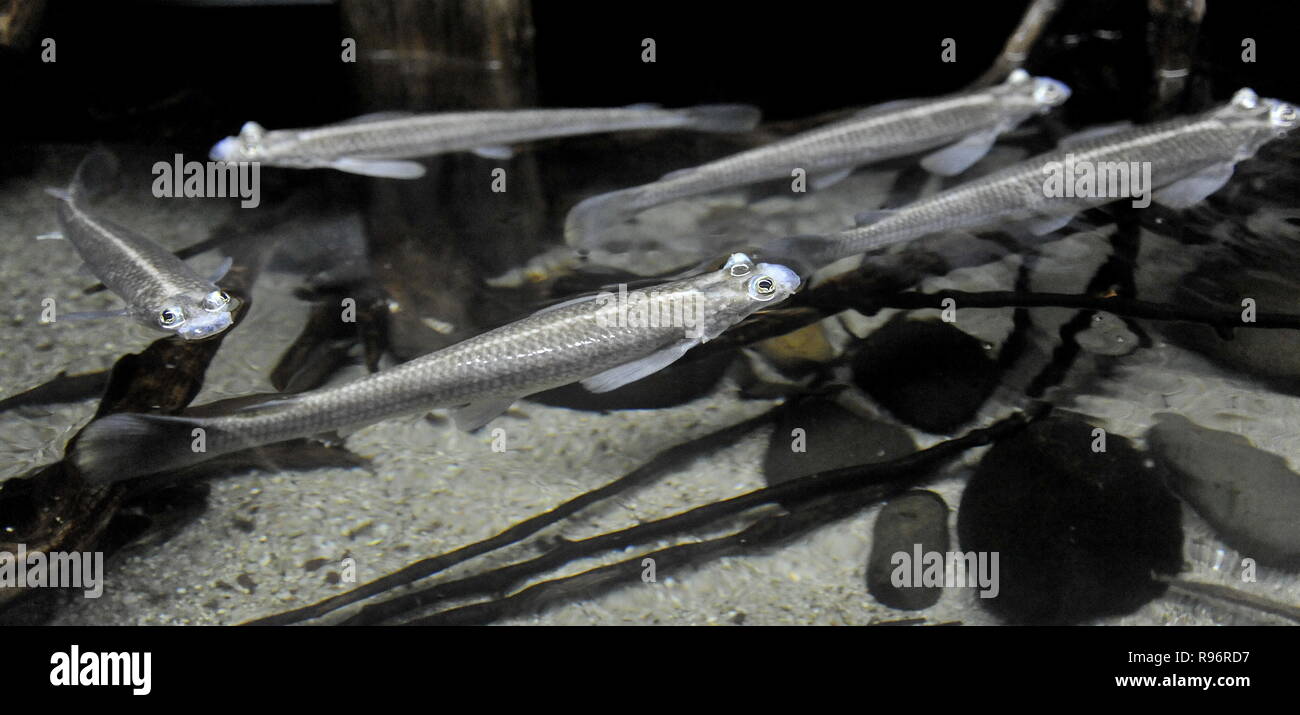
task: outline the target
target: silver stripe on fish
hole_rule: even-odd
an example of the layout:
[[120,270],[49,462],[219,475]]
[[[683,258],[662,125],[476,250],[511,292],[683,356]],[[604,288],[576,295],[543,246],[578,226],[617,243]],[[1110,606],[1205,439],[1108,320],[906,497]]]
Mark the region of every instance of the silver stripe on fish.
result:
[[[95,480],[115,480],[189,465],[222,453],[343,429],[350,429],[398,416],[443,407],[456,407],[455,418],[460,427],[471,430],[487,423],[518,398],[577,381],[594,392],[606,392],[660,371],[697,345],[712,339],[756,310],[781,302],[800,288],[800,277],[783,265],[752,262],[745,254],[733,254],[722,268],[649,288],[602,293],[562,303],[417,359],[349,383],[296,394],[247,407],[207,405],[180,416],[115,413],[92,423],[80,434],[72,458],[84,475]],[[197,454],[190,447],[196,430],[202,430],[205,451]]]

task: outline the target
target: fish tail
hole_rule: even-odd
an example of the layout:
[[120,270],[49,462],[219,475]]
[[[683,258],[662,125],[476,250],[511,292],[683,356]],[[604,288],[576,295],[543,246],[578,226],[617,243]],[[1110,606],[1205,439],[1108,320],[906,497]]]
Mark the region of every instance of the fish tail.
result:
[[204,420],[191,417],[127,413],[117,413],[93,421],[83,429],[70,449],[70,459],[77,469],[88,481],[104,484],[192,465],[217,456],[217,452],[208,448],[215,435]]
[[69,199],[93,201],[109,193],[115,188],[120,169],[120,162],[113,153],[101,148],[94,150],[85,157],[77,168],[72,183],[67,192]]
[[761,118],[761,112],[756,106],[740,104],[719,104],[715,105],[702,105],[680,110],[688,126],[698,131],[728,133],[743,132],[755,129]]
[[630,218],[636,212],[632,207],[638,194],[637,188],[609,192],[589,197],[575,205],[566,216],[565,227],[565,240],[571,247],[581,249],[594,247],[600,243],[600,237],[610,228]]

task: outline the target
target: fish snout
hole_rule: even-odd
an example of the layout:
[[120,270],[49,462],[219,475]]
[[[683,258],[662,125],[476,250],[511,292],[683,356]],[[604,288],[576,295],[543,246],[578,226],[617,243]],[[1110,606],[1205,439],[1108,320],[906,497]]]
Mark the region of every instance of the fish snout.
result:
[[237,159],[240,149],[240,143],[238,137],[226,137],[215,144],[209,152],[209,159],[216,161],[229,161]]
[[759,263],[756,267],[755,274],[749,283],[750,296],[757,300],[770,301],[774,300],[778,301],[783,300],[798,291],[802,283],[799,273],[781,264]]
[[1049,77],[1035,77],[1033,95],[1035,103],[1044,111],[1061,105],[1069,99],[1072,93],[1070,87],[1063,82]]
[[1300,119],[1298,119],[1297,107],[1289,103],[1271,99],[1267,101],[1270,103],[1269,118],[1272,126],[1284,132],[1288,131],[1296,127]]

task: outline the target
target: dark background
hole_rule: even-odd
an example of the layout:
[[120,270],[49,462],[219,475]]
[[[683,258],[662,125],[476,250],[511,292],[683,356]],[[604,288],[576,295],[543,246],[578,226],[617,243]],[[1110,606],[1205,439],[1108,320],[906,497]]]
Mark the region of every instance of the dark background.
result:
[[[542,106],[608,106],[653,101],[669,106],[731,101],[759,104],[768,119],[794,118],[897,98],[940,94],[961,88],[986,70],[1027,5],[1023,0],[851,2],[813,1],[784,3],[533,0],[538,91]],[[4,98],[5,138],[18,141],[116,141],[189,145],[201,152],[251,118],[272,129],[315,125],[361,113],[351,65],[340,62],[341,14],[334,3],[291,4],[141,1],[50,0],[37,36],[57,39],[58,63],[41,64],[39,44],[23,52],[0,48],[0,92]],[[1070,0],[1029,59],[1028,70],[1064,80],[1076,90],[1065,117],[1072,125],[1133,117],[1147,95],[1150,73],[1146,49],[1146,3],[1142,0]],[[1264,95],[1300,101],[1295,69],[1291,0],[1210,1],[1198,46],[1198,93],[1223,99],[1239,86],[1251,86]],[[940,62],[940,43],[945,36],[957,39],[957,63]],[[646,36],[657,40],[658,62],[642,64],[640,42]],[[1258,63],[1241,63],[1241,38],[1258,40]]]

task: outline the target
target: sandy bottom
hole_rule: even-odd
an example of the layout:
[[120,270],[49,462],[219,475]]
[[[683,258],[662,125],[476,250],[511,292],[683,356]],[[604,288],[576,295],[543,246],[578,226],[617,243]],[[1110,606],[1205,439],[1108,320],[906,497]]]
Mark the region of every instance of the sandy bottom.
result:
[[[339,580],[344,558],[354,559],[359,584],[418,560],[477,540],[628,472],[661,450],[765,411],[776,403],[741,399],[730,377],[715,393],[674,409],[594,414],[524,402],[491,426],[505,429],[507,450],[493,451],[490,430],[467,436],[444,421],[404,419],[375,424],[348,437],[349,449],[373,459],[373,471],[336,469],[281,474],[258,471],[214,481],[207,510],[169,540],[129,548],[110,561],[102,598],[69,597],[56,624],[234,624],[314,602],[354,586]],[[947,589],[937,605],[920,612],[895,610],[876,603],[865,588],[865,569],[876,507],[780,548],[710,562],[696,569],[658,572],[656,582],[635,584],[514,622],[545,624],[863,624],[917,617],[933,622],[994,623],[971,589]],[[0,345],[0,395],[22,391],[57,375],[108,368],[119,355],[144,348],[156,336],[119,321],[41,325],[37,319],[44,297],[74,310],[105,309],[117,303],[112,295],[85,296],[72,247],[29,237],[56,229],[54,203],[40,189],[64,183],[78,152],[68,149],[38,176],[0,186],[0,281],[5,287],[6,338]],[[1300,465],[1300,442],[1286,434],[1299,417],[1296,400],[1222,373],[1195,355],[1165,345],[1119,357],[1109,337],[1088,359],[1120,361],[1116,373],[1077,397],[1072,406],[1117,434],[1140,438],[1157,410],[1174,410],[1207,427],[1238,431]],[[434,579],[453,578],[530,554],[555,537],[577,538],[646,521],[765,486],[760,467],[769,431],[762,430],[644,488],[620,495],[511,549],[471,561]],[[199,402],[270,388],[265,376],[306,317],[306,306],[291,295],[296,279],[271,273],[258,282],[254,312],[223,345]],[[67,439],[91,417],[94,402],[0,414],[7,477],[56,459]],[[108,206],[115,218],[175,249],[198,241],[240,209],[220,200],[144,200],[133,194]],[[1300,604],[1300,579],[1261,568],[1259,582],[1241,584],[1229,571],[1238,556],[1222,544],[1196,515],[1185,508],[1188,578],[1228,585],[1281,602]],[[1080,287],[1098,261],[1100,235],[1078,234],[1044,248],[1043,279],[1062,292]],[[1256,622],[1257,618],[1170,594],[1127,616],[1104,620],[1114,624],[1202,624]],[[813,204],[805,198],[783,233],[826,229],[826,213],[851,204],[876,177],[853,176]],[[1006,289],[1019,261],[1013,257],[930,281],[925,288]],[[930,485],[952,509],[951,538],[966,472],[983,452],[976,450]],[[987,311],[958,326],[981,338],[997,340],[1009,327],[1006,311]],[[569,565],[547,577],[569,574],[668,545],[662,542]],[[1046,349],[1069,310],[1035,312],[1036,328]],[[978,420],[993,421],[1017,404],[1007,388],[985,405]],[[660,211],[662,226],[647,218],[646,230],[673,230],[674,215]],[[851,330],[862,331],[888,317],[844,320]],[[779,214],[785,199],[771,199],[752,211]],[[710,203],[698,201],[676,215],[691,215]],[[940,438],[912,432],[921,447]],[[200,267],[217,262],[211,255],[195,260]],[[725,197],[709,200],[724,207],[736,203]]]

